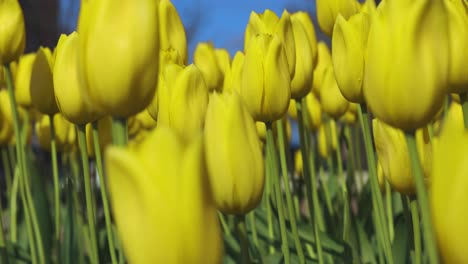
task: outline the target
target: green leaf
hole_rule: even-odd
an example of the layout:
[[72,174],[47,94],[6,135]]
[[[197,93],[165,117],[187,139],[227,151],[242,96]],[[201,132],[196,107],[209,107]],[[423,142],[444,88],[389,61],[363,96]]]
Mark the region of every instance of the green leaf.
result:
[[363,225],[361,221],[357,220],[356,222],[355,220],[355,225],[356,229],[359,243],[361,258],[362,263],[377,263],[375,256],[375,252],[365,231],[363,227]]
[[396,263],[406,263],[407,258],[410,253],[410,235],[408,232],[408,227],[401,214],[395,220],[395,237],[392,246],[392,251],[395,264]]

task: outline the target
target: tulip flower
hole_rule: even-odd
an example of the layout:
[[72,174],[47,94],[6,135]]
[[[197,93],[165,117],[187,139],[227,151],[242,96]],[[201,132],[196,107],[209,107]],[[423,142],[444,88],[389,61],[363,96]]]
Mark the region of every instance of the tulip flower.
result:
[[318,152],[320,156],[324,159],[326,159],[329,157],[330,151],[330,140],[328,136],[327,137],[326,125],[324,122],[319,128],[317,132]]
[[221,70],[222,76],[225,76],[226,72],[227,72],[231,65],[231,60],[229,52],[225,49],[215,49],[215,53],[219,68]]
[[172,48],[177,51],[181,59],[183,64],[186,64],[188,59],[187,42],[185,30],[183,24],[179,15],[177,11],[173,5],[170,0],[160,0],[159,3],[158,13],[159,15],[159,30],[160,50],[166,50]]
[[311,18],[307,12],[300,11],[293,14],[292,14],[291,18],[297,19],[301,23],[305,30],[311,46],[311,51],[313,64],[315,68],[315,66],[317,62],[318,52],[318,46],[317,39],[315,31],[315,28]]
[[264,142],[266,141],[266,126],[264,122],[257,122],[259,121],[255,122],[257,133],[258,136],[261,141]]
[[55,98],[54,92],[53,75],[52,76],[54,63],[52,58],[52,54],[49,48],[40,47],[36,54],[32,69],[30,83],[30,93],[32,105],[40,112],[47,115],[56,114],[59,110]]
[[141,111],[147,107],[154,95],[157,81],[159,44],[158,21],[158,9],[159,1],[143,0],[135,2],[129,0],[117,3],[111,0],[95,0],[91,1],[82,1],[82,5],[78,25],[78,32],[80,36],[79,60],[82,65],[87,89],[87,96],[91,104],[97,108],[99,112],[119,117],[127,117]]
[[[375,146],[379,160],[383,170],[383,173],[393,188],[400,193],[409,194],[415,194],[415,186],[412,169],[404,133],[402,130],[392,127],[378,119],[373,119],[373,129]],[[421,129],[416,132],[416,139],[418,147],[419,159],[422,165],[426,180],[428,182],[432,160],[432,149],[427,132],[425,132]]]
[[142,112],[138,113],[135,117],[137,121],[141,123],[142,128],[147,129],[152,129],[156,127],[156,120],[152,118],[152,117],[147,110],[143,110]]
[[347,124],[352,124],[356,123],[357,119],[357,114],[356,109],[357,107],[355,103],[350,103],[348,109],[345,113],[341,118],[342,121]]
[[322,32],[329,36],[332,36],[334,24],[338,15],[342,15],[346,19],[359,12],[360,6],[359,2],[355,0],[316,0],[316,9],[319,26]]
[[226,91],[235,91],[239,93],[240,93],[240,89],[242,81],[242,75],[245,56],[244,55],[241,51],[237,51],[232,61],[232,65],[226,70],[224,80],[223,88],[223,92]]
[[377,170],[378,182],[380,190],[383,193],[385,193],[385,187],[386,179],[384,175],[383,169],[381,164],[380,161],[377,161]]
[[74,32],[68,36],[64,35],[60,37],[59,43],[56,49],[56,58],[53,70],[54,91],[57,104],[58,107],[63,116],[69,121],[75,124],[84,124],[89,123],[99,118],[97,110],[93,108],[84,96],[84,92],[86,83],[83,79],[81,69],[79,66],[78,56],[79,38],[77,33]]
[[251,44],[251,40],[256,36],[260,34],[273,35],[277,36],[284,47],[287,60],[287,64],[291,80],[293,77],[295,72],[296,58],[296,49],[293,30],[289,13],[285,10],[280,18],[272,11],[267,9],[263,14],[258,14],[254,12],[251,13],[245,33],[244,44],[244,49],[247,54]]
[[406,130],[414,130],[427,124],[434,116],[443,104],[444,96],[447,92],[447,81],[449,61],[449,46],[447,30],[447,13],[442,0],[433,1],[419,0],[415,1],[395,0],[381,3],[376,13],[372,17],[372,24],[368,39],[366,66],[363,91],[366,101],[373,114],[379,119],[392,126]]
[[323,111],[330,116],[336,119],[340,117],[345,113],[349,106],[349,102],[344,98],[338,87],[337,81],[336,81],[334,73],[334,69],[331,65],[326,71],[324,77],[322,85],[323,86],[320,90],[320,103],[321,101]]
[[200,136],[190,144],[186,146],[178,137],[176,132],[164,126],[159,126],[141,142],[125,148],[110,145],[106,153],[106,166],[108,174],[108,185],[116,224],[129,263],[221,263],[223,246],[217,213],[213,203],[204,164],[203,153],[203,142]]
[[342,94],[348,101],[356,103],[364,103],[364,97],[362,89],[363,83],[365,64],[365,55],[370,24],[370,16],[366,13],[359,13],[354,15],[347,21],[339,14],[337,18],[333,33],[332,44],[332,58],[336,81]]
[[204,123],[206,110],[208,102],[208,90],[204,81],[201,71],[193,64],[184,68],[175,64],[166,66],[158,92],[159,109],[158,114],[158,124],[165,124],[176,130],[184,140],[188,140],[202,131]]
[[23,52],[25,47],[25,28],[24,19],[21,7],[17,0],[2,0],[0,3],[0,25],[2,25],[0,29],[0,65],[5,65],[9,63],[18,59]]
[[[67,149],[70,145],[69,138],[69,130],[73,130],[75,129],[74,125],[69,122],[59,113],[58,113],[53,116],[53,123],[55,131],[55,139],[58,152],[59,151],[63,151]],[[51,151],[50,118],[46,115],[42,115],[39,121],[35,122],[35,131],[39,144],[41,148],[47,151]]]
[[245,214],[254,209],[259,203],[262,197],[264,184],[263,157],[254,121],[246,108],[243,104],[237,92],[218,94],[215,93],[210,96],[210,100],[207,111],[205,125],[205,136],[209,143],[205,145],[206,161],[210,179],[210,183],[215,203],[218,209],[225,213],[238,214]]
[[261,34],[254,37],[250,40],[249,47],[245,56],[242,77],[242,84],[240,90],[241,97],[255,120],[264,122],[273,121],[281,118],[286,112],[289,104],[290,96],[290,74],[288,70],[288,63],[286,58],[286,54],[280,40],[277,36],[265,35]]
[[430,196],[433,225],[438,242],[439,251],[442,257],[444,263],[464,263],[468,261],[468,255],[466,254],[465,239],[468,234],[468,227],[465,222],[468,216],[468,193],[466,192],[468,169],[466,159],[468,155],[468,131],[464,127],[462,110],[460,105],[452,103],[440,135],[436,142],[434,150],[434,155],[432,171],[432,185]]
[[323,86],[323,82],[325,74],[326,71],[329,66],[332,65],[332,60],[331,56],[330,51],[326,43],[320,41],[317,45],[317,64],[314,70],[313,77],[312,92],[318,97],[320,97],[320,92]]
[[308,120],[306,121],[306,125],[307,125],[310,131],[316,131],[320,126],[322,122],[322,107],[319,101],[313,93],[309,93],[306,97],[305,101],[306,101],[305,105],[306,107]]
[[[112,143],[112,118],[109,116],[105,116],[96,121],[97,123],[97,127],[99,138],[99,143],[102,153],[105,153],[106,148]],[[94,141],[92,130],[92,124],[86,124],[86,137],[88,156],[93,157],[95,156]]]
[[303,174],[303,162],[301,150],[296,150],[294,157],[295,173],[300,176],[304,175]]
[[21,56],[18,63],[18,67],[15,79],[15,97],[18,104],[29,109],[32,105],[30,87],[31,89],[31,77],[33,65],[35,61],[36,55],[35,53],[30,53]]
[[5,89],[1,89],[0,92],[0,145],[4,145],[8,143],[10,139],[13,135],[13,120],[11,110],[11,106],[7,90]]
[[194,58],[194,63],[200,70],[206,83],[207,88],[211,91],[217,90],[221,90],[223,80],[222,71],[218,63],[217,57],[212,43],[199,43],[195,49]]

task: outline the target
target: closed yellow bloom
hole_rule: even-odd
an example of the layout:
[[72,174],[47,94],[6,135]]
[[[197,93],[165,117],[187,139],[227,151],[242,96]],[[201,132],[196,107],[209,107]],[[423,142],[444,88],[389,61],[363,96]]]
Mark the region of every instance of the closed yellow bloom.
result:
[[87,96],[91,103],[101,112],[120,117],[126,117],[138,113],[147,107],[154,95],[157,81],[159,44],[158,21],[158,1],[149,0],[133,1],[128,0],[117,3],[111,0],[94,0],[92,1],[82,1],[78,29],[80,36],[80,57],[87,86]]
[[[57,151],[64,151],[69,145],[69,129],[75,129],[74,125],[69,122],[59,113],[53,115],[53,123],[55,131],[55,139]],[[35,124],[35,131],[39,144],[41,148],[47,151],[51,151],[51,144],[50,123],[50,119],[48,115],[42,115],[40,119]]]
[[359,2],[354,0],[316,0],[316,9],[319,26],[323,33],[329,36],[332,36],[333,28],[335,24],[335,21],[338,15],[342,15],[346,19],[359,12],[360,6]]
[[370,16],[366,13],[353,14],[347,22],[340,14],[337,18],[336,24],[334,28],[332,42],[332,58],[336,81],[341,92],[348,101],[356,103],[364,103],[364,97],[362,89],[363,83],[365,64],[365,56],[369,29],[370,27]]
[[78,48],[79,40],[77,32],[73,32],[70,36],[62,35],[56,49],[57,53],[53,71],[54,90],[56,102],[61,113],[67,120],[75,124],[84,124],[89,123],[99,118],[97,111],[84,96],[84,92],[86,83],[83,79],[82,73],[78,63]]
[[291,18],[293,18],[299,20],[305,30],[311,46],[311,52],[314,68],[317,62],[318,52],[318,46],[316,34],[314,25],[311,18],[308,13],[303,11],[300,11],[293,14],[292,14]]
[[136,119],[136,116],[132,116],[127,119],[127,126],[128,136],[129,138],[133,138],[142,130],[142,126],[140,122]]
[[225,49],[215,49],[215,53],[217,60],[219,68],[220,69],[224,79],[224,77],[228,69],[230,68],[231,60],[229,52]]
[[305,106],[306,106],[308,120],[306,121],[306,125],[307,125],[310,131],[315,131],[319,128],[322,123],[322,107],[319,101],[313,93],[309,93],[306,97],[306,102]]
[[6,145],[10,140],[13,134],[13,122],[11,110],[11,106],[7,90],[5,89],[1,89],[0,92],[0,145]]
[[241,97],[255,120],[264,122],[273,121],[281,118],[286,112],[289,104],[290,96],[290,75],[288,71],[288,63],[286,58],[286,54],[280,40],[277,36],[265,35],[261,34],[254,37],[250,40],[250,45],[245,56],[240,93]]
[[303,162],[301,150],[299,149],[300,150],[296,150],[294,157],[295,171],[296,174],[300,176],[304,175],[303,174]]
[[372,16],[372,26],[369,33],[368,42],[366,67],[364,83],[364,96],[373,114],[387,124],[406,130],[412,130],[426,125],[434,116],[442,105],[446,93],[449,57],[447,26],[447,13],[442,0],[431,1],[425,0],[408,1],[404,0],[395,0],[381,3],[375,15]]
[[156,127],[156,120],[152,118],[152,117],[146,109],[136,115],[135,117],[144,129],[152,129]]
[[206,116],[205,127],[205,137],[207,141],[205,147],[206,159],[214,201],[218,209],[225,213],[238,214],[245,214],[254,209],[261,201],[264,185],[263,156],[254,121],[236,91],[232,93],[216,94],[211,95]]
[[[94,122],[97,122],[97,126],[99,141],[100,148],[102,153],[105,153],[106,148],[112,143],[112,118],[109,116],[105,116]],[[86,137],[88,156],[95,157],[94,138],[92,132],[92,124],[86,124]]]
[[202,131],[204,123],[206,110],[208,102],[208,90],[205,84],[201,71],[193,64],[183,68],[177,64],[167,65],[164,72],[163,82],[158,89],[159,110],[158,113],[158,124],[166,124],[175,130],[184,140],[188,140]]
[[318,152],[320,156],[324,159],[326,159],[329,157],[330,151],[330,140],[327,134],[326,123],[323,123],[319,128],[317,132]]
[[164,126],[160,126],[154,130],[140,143],[136,143],[126,148],[110,146],[106,153],[106,164],[108,184],[115,220],[124,249],[130,263],[140,264],[152,263],[220,263],[223,255],[221,235],[217,213],[213,203],[204,164],[203,141],[200,137],[187,147],[177,136],[175,132]]
[[30,83],[30,93],[32,105],[40,112],[47,115],[54,114],[59,111],[55,98],[54,92],[53,75],[53,63],[52,54],[49,48],[45,47],[40,47],[36,54],[32,69]]
[[357,119],[357,114],[351,110],[350,111],[351,105],[355,104],[354,103],[350,103],[350,106],[343,116],[342,116],[340,120],[347,124],[352,124],[356,123]]
[[180,56],[182,60],[183,64],[186,64],[188,59],[187,40],[185,30],[183,24],[179,15],[177,11],[173,5],[170,0],[160,0],[158,9],[159,15],[159,32],[160,50],[166,50],[172,48],[176,50]]
[[382,164],[381,166],[380,161],[377,161],[377,170],[378,182],[380,190],[383,193],[385,193],[386,189],[385,188],[386,179],[383,171]]
[[332,60],[331,56],[330,51],[326,43],[322,42],[319,42],[317,46],[317,64],[314,70],[313,77],[312,92],[318,97],[320,97],[320,92],[323,86],[324,79],[326,71],[331,64],[332,66]]
[[[413,178],[413,174],[405,137],[404,132],[401,130],[388,125],[378,119],[373,119],[373,128],[375,147],[377,152],[378,158],[380,162],[385,176],[391,185],[396,191],[406,194],[415,194],[415,184]],[[430,142],[427,133],[425,136],[423,131],[417,133],[416,139],[418,148],[419,159],[421,163],[427,183],[428,180],[432,161],[432,154]]]
[[210,91],[218,90],[218,91],[222,89],[223,77],[221,68],[218,64],[216,53],[212,43],[207,43],[199,43],[196,48],[194,54],[194,64],[199,68],[202,73],[207,86]]
[[267,9],[263,14],[258,14],[252,11],[251,13],[245,33],[244,44],[244,50],[247,54],[250,48],[252,39],[260,34],[273,35],[277,36],[284,47],[290,76],[292,79],[295,73],[296,57],[296,49],[290,14],[285,10],[280,18],[271,10]]
[[468,76],[467,72],[468,64],[468,49],[466,48],[468,45],[468,6],[465,5],[463,0],[445,0],[448,13],[450,45],[450,65],[448,81],[449,81],[449,92],[456,93],[461,93],[468,92]]
[[288,107],[288,115],[295,120],[297,120],[297,114],[296,105],[296,101],[293,99],[291,99]]
[[232,65],[227,69],[225,74],[223,88],[223,92],[226,91],[235,91],[239,93],[240,93],[240,89],[242,82],[242,76],[244,61],[245,57],[243,52],[239,51],[237,51],[232,61]]
[[262,142],[266,141],[266,124],[263,122],[257,122],[259,121],[255,122],[257,133],[258,136],[260,140],[264,141]]
[[32,68],[36,57],[35,53],[31,53],[20,56],[18,64],[18,67],[15,80],[15,97],[18,104],[29,109],[32,105],[31,98],[31,84]]
[[468,208],[468,193],[466,189],[468,177],[468,164],[465,159],[468,155],[468,130],[464,129],[462,109],[460,105],[456,104],[452,104],[445,122],[440,136],[434,149],[434,156],[432,174],[432,186],[430,195],[433,225],[438,242],[439,250],[444,263],[466,263],[468,259],[466,252],[465,242],[468,235],[468,227],[466,223]]
[[17,0],[1,0],[0,5],[0,65],[4,65],[13,61],[17,60],[24,50],[25,46],[25,28],[24,19],[21,7]]
[[339,88],[334,74],[334,70],[331,65],[326,71],[323,81],[322,87],[320,91],[320,103],[321,101],[323,111],[330,116],[336,119],[340,117],[345,113],[349,106],[349,102],[344,98]]

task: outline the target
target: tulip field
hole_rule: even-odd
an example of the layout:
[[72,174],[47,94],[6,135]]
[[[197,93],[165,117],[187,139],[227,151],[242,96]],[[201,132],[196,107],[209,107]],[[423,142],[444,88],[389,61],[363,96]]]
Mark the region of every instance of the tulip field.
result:
[[[25,54],[26,32],[23,12],[18,0],[0,0],[0,225],[0,263],[131,264],[291,263],[468,263],[468,120],[468,0],[457,0],[366,0],[316,0],[316,15],[301,11],[276,13],[268,9],[259,13],[252,11],[246,23],[243,44],[232,57],[228,50],[208,42],[198,43],[192,55],[187,49],[187,33],[178,12],[170,0],[81,0],[77,30],[68,35],[62,34],[53,48],[43,47]],[[326,36],[326,41],[317,39],[319,30]]]

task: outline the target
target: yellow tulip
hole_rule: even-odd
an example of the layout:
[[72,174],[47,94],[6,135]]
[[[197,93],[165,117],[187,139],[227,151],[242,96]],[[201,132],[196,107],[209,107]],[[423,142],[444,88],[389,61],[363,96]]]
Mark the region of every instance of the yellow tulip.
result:
[[142,130],[142,126],[140,122],[136,119],[136,116],[129,116],[127,120],[127,126],[128,136],[129,138],[133,138]]
[[35,53],[30,53],[28,54],[22,55],[19,59],[17,72],[15,80],[15,97],[18,104],[29,109],[32,105],[31,98],[31,77],[33,65],[36,57]]
[[260,122],[256,121],[255,123],[257,132],[257,134],[260,140],[264,142],[266,141],[266,124],[264,122]]
[[326,127],[326,123],[323,123],[319,128],[317,132],[318,150],[319,155],[324,159],[326,159],[329,157],[330,151],[330,141],[328,137]]
[[311,18],[307,12],[300,11],[293,14],[292,14],[291,18],[293,18],[299,20],[305,30],[311,46],[311,54],[314,68],[317,62],[318,52],[318,46],[316,34],[314,25]]
[[299,149],[300,150],[296,150],[294,157],[295,171],[296,175],[302,176],[303,174],[303,162],[301,150]]
[[297,114],[296,105],[296,101],[293,99],[291,99],[289,104],[287,112],[289,116],[295,120],[297,120]]
[[136,115],[135,117],[137,121],[141,123],[142,128],[147,129],[152,129],[156,127],[156,120],[152,118],[152,117],[146,109]]
[[[341,118],[342,121],[347,124],[352,124],[356,123],[357,119],[357,115],[351,111],[350,111],[348,107],[348,109],[345,113]],[[351,102],[350,106],[352,104]]]
[[305,103],[306,108],[303,110],[306,110],[308,119],[306,123],[310,131],[315,131],[319,128],[322,123],[322,107],[319,101],[313,93],[310,93],[306,96]]
[[223,88],[223,92],[226,91],[235,91],[239,93],[240,93],[240,89],[242,81],[242,75],[245,56],[244,55],[241,51],[237,51],[232,61],[232,65],[228,68],[227,69],[225,74]]
[[343,115],[347,110],[349,106],[349,102],[344,98],[338,87],[337,81],[336,81],[333,67],[329,66],[325,73],[322,86],[323,86],[320,91],[320,103],[321,101],[323,111],[330,116],[337,119]]
[[11,110],[11,106],[7,90],[5,89],[1,89],[0,92],[0,145],[6,145],[10,140],[13,135],[13,122]]
[[170,0],[160,0],[158,9],[159,15],[159,32],[160,50],[166,50],[172,48],[176,50],[180,56],[183,64],[186,64],[188,59],[187,42],[185,30],[180,17],[177,11],[173,5]]
[[159,44],[158,21],[158,7],[159,1],[143,0],[135,2],[128,0],[117,3],[111,0],[95,0],[91,1],[82,1],[82,5],[78,25],[78,32],[80,36],[80,44],[79,53],[85,79],[87,83],[87,95],[90,102],[102,113],[120,117],[127,117],[141,111],[147,107],[154,95],[157,81]]
[[364,103],[364,97],[362,89],[363,83],[365,64],[365,56],[369,29],[370,27],[370,16],[366,13],[359,13],[354,15],[347,21],[339,14],[334,28],[332,42],[332,58],[336,81],[342,94],[348,101],[356,103]]
[[386,190],[385,187],[386,180],[381,163],[379,162],[381,161],[377,161],[377,170],[378,182],[380,190],[383,193],[385,193]]
[[375,15],[372,16],[372,26],[369,33],[367,51],[366,67],[364,81],[364,95],[370,109],[375,116],[390,125],[406,130],[412,130],[426,125],[434,116],[443,104],[444,96],[447,92],[447,81],[449,61],[449,47],[447,29],[447,13],[442,0],[431,1],[423,0],[412,1],[400,0],[381,2]]
[[59,110],[55,99],[54,90],[53,77],[52,73],[54,64],[53,66],[52,54],[49,48],[45,47],[40,47],[36,54],[32,69],[30,83],[30,94],[32,105],[38,110],[42,113],[48,115],[57,113]]
[[221,67],[219,66],[215,50],[212,43],[199,43],[196,47],[193,60],[195,65],[199,68],[203,75],[207,88],[211,91],[218,90],[218,91],[222,89],[223,79]]
[[463,0],[444,0],[447,8],[449,21],[450,53],[450,67],[448,80],[449,82],[449,92],[454,93],[464,93],[468,92],[468,76],[467,72],[468,64],[468,49],[466,48],[468,45],[468,6],[464,6]]
[[177,133],[164,126],[160,126],[152,132],[139,144],[124,148],[114,146],[110,146],[106,153],[106,167],[108,174],[108,185],[116,223],[126,255],[130,263],[221,263],[223,254],[220,228],[216,210],[213,204],[212,198],[204,165],[203,152],[203,143],[200,137],[187,147],[177,136]]
[[215,93],[210,96],[210,100],[207,111],[205,125],[205,137],[207,141],[205,145],[206,161],[210,179],[210,183],[215,203],[218,209],[225,213],[238,214],[243,215],[254,209],[259,203],[262,197],[264,184],[263,157],[254,121],[246,108],[243,104],[237,92],[220,94]]
[[[53,123],[55,131],[55,140],[57,148],[57,151],[64,151],[69,144],[69,129],[75,129],[74,125],[69,122],[59,113],[53,115]],[[50,123],[50,119],[48,115],[42,115],[40,119],[35,124],[35,131],[39,144],[41,148],[47,151],[51,151],[51,144]]]
[[215,49],[215,53],[219,68],[221,70],[222,76],[226,76],[225,75],[231,64],[231,60],[229,52],[225,49]]
[[183,68],[177,64],[167,65],[164,72],[161,85],[158,89],[158,98],[159,104],[158,119],[158,124],[164,124],[173,128],[184,140],[188,140],[202,131],[208,100],[208,90],[203,79],[201,71],[193,64]]
[[316,0],[316,9],[319,26],[322,32],[329,36],[332,36],[333,28],[335,24],[336,19],[338,15],[342,15],[346,19],[359,12],[360,6],[359,2],[354,0]]
[[0,29],[0,65],[4,65],[9,63],[18,59],[23,52],[25,47],[25,28],[24,19],[21,7],[17,0],[2,0],[0,3],[0,25],[2,25]]
[[[373,119],[373,128],[375,147],[377,152],[378,158],[380,162],[385,176],[391,185],[396,191],[406,194],[415,194],[415,186],[412,169],[404,133],[402,130],[390,126],[378,119]],[[419,157],[424,172],[426,183],[428,183],[429,176],[432,159],[432,152],[430,142],[428,136],[424,136],[424,132],[418,132],[416,139],[418,147]]]
[[267,9],[263,14],[258,14],[252,11],[251,13],[245,33],[244,44],[244,50],[247,54],[250,48],[252,39],[260,34],[273,35],[277,36],[284,47],[290,77],[293,78],[295,73],[296,57],[296,49],[290,14],[285,10],[280,18],[271,10]]
[[250,40],[249,47],[245,56],[240,93],[241,97],[252,115],[256,121],[260,121],[267,122],[279,119],[286,113],[289,103],[290,97],[290,75],[288,71],[288,63],[286,58],[286,54],[280,40],[277,36],[265,35],[261,34],[254,37]]
[[323,86],[324,79],[326,71],[331,64],[332,66],[332,60],[331,56],[330,51],[326,43],[320,41],[317,45],[317,64],[314,70],[313,77],[312,92],[318,97],[320,97],[320,93]]
[[[112,143],[112,118],[109,116],[105,116],[94,122],[97,122],[97,126],[99,141],[100,148],[102,153],[105,153],[106,148]],[[88,156],[95,157],[94,138],[92,132],[92,123],[86,125],[86,137]]]
[[84,96],[84,92],[86,83],[84,82],[81,70],[78,63],[78,50],[79,38],[77,33],[74,32],[68,36],[62,35],[56,49],[57,51],[56,59],[53,70],[54,91],[57,104],[60,111],[67,120],[75,124],[86,124],[98,119],[100,117],[95,108],[88,102]]
[[460,105],[456,104],[452,104],[445,122],[440,136],[434,149],[434,155],[432,173],[432,185],[430,199],[431,201],[433,225],[438,242],[439,250],[444,263],[466,263],[468,258],[464,241],[468,233],[468,227],[466,223],[468,208],[468,193],[466,190],[468,175],[468,164],[465,159],[468,155],[468,131],[464,127],[462,110]]

